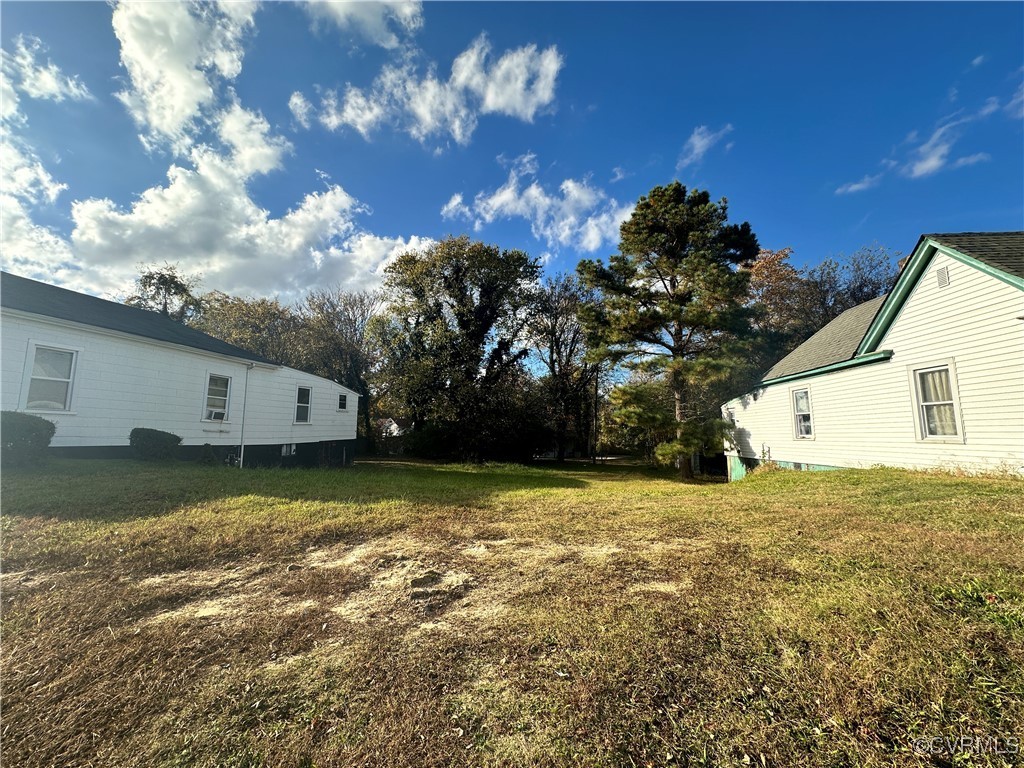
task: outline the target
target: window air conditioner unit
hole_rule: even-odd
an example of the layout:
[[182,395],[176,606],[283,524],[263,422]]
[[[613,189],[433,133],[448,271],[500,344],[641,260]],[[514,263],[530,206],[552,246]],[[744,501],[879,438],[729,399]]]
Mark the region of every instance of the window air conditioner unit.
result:
[[208,419],[213,420],[223,421],[226,416],[226,412],[222,410],[209,410],[207,416]]

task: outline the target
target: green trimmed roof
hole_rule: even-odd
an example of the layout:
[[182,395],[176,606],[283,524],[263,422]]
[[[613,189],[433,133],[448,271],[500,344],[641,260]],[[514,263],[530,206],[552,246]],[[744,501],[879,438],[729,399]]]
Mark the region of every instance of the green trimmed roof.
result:
[[278,364],[239,347],[229,344],[169,318],[159,313],[106,300],[3,272],[0,278],[0,305],[7,308],[60,319],[120,332],[254,362],[274,365]]
[[966,233],[926,234],[922,239],[931,239],[940,245],[948,247],[1012,276],[1024,279],[1024,230],[1014,232]]
[[854,357],[860,343],[886,298],[882,296],[860,304],[842,313],[777,363],[761,379],[765,381],[808,371],[848,360]]

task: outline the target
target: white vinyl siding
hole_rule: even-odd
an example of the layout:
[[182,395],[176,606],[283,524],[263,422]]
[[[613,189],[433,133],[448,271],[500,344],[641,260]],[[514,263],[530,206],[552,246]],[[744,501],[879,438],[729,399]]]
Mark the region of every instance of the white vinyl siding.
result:
[[[912,468],[961,468],[973,471],[1019,471],[1024,464],[1024,321],[1024,292],[938,251],[877,348],[894,350],[892,359],[809,378],[805,381],[813,391],[814,441],[794,440],[791,389],[805,386],[803,381],[767,387],[725,405],[735,414],[738,454],[757,459],[769,451],[775,460],[841,467],[901,466]],[[958,435],[922,439],[920,406],[912,372],[949,365]],[[935,272],[945,267],[950,283],[941,289]]]

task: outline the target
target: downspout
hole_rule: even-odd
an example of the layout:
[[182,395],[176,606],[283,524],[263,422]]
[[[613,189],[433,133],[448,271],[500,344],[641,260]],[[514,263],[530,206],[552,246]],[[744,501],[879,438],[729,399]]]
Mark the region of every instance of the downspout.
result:
[[245,376],[243,391],[242,418],[241,416],[240,435],[239,468],[244,467],[244,438],[245,418],[247,399],[247,393],[249,373],[256,364],[251,362],[247,364]]

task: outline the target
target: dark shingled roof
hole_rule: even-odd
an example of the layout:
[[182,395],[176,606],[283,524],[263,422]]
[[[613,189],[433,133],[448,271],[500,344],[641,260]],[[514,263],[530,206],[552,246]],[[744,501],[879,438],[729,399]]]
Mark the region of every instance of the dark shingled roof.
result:
[[929,234],[923,236],[980,261],[989,266],[1016,277],[1024,279],[1024,230],[1015,232],[961,233]]
[[107,329],[255,362],[278,365],[272,361],[188,327],[159,313],[101,299],[3,272],[0,276],[0,303],[3,307]]
[[860,304],[842,313],[777,363],[761,379],[767,380],[799,373],[851,359],[855,353],[886,297],[882,296]]

